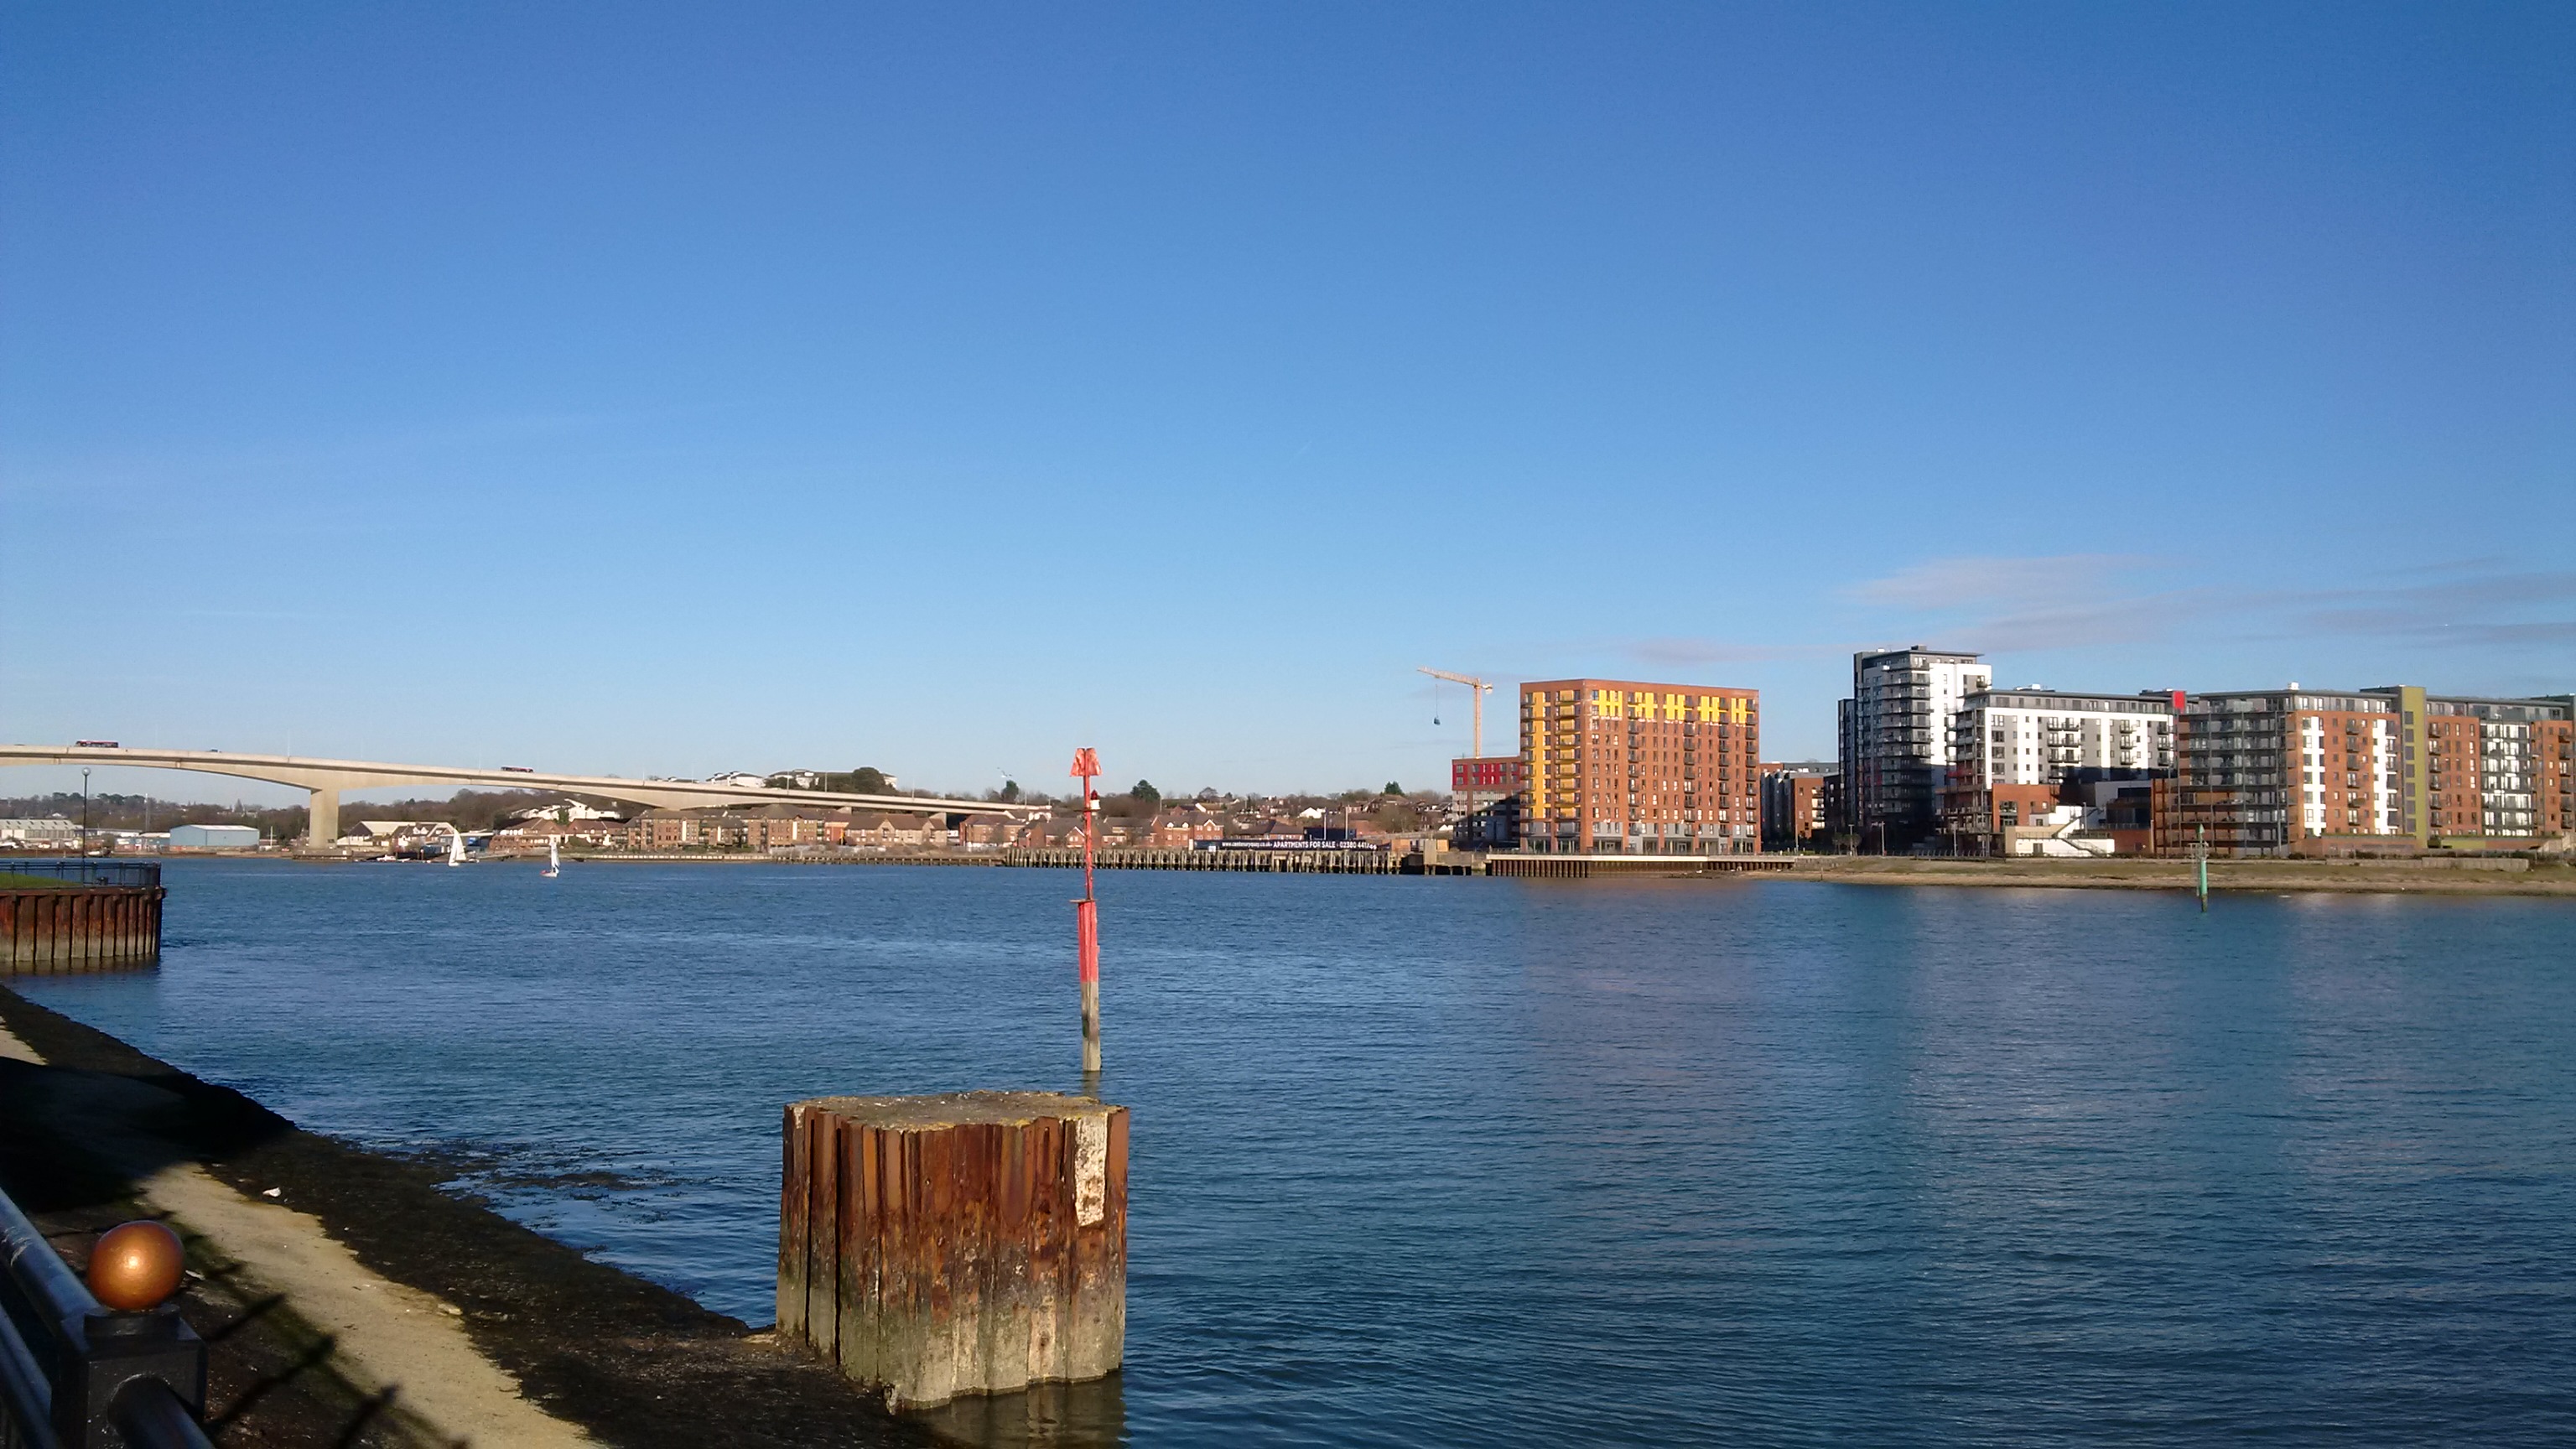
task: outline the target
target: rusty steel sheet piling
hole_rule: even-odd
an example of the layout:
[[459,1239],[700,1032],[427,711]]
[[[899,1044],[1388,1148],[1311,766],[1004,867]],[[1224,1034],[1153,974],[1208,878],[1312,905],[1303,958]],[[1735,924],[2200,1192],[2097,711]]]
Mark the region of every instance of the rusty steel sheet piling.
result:
[[0,974],[56,974],[125,969],[156,963],[161,946],[162,887],[72,886],[0,890]]
[[1127,1109],[1083,1097],[1040,1092],[968,1092],[914,1097],[825,1097],[785,1108],[777,1297],[778,1333],[835,1362],[855,1381],[883,1387],[892,1408],[929,1407],[966,1395],[1016,1392],[1032,1384],[1100,1379],[1122,1364],[1125,1320]]

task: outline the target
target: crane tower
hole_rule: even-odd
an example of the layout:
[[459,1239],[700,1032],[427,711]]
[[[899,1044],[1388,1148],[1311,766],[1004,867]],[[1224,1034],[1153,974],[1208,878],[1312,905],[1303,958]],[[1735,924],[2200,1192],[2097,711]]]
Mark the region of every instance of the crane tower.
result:
[[1485,695],[1492,691],[1493,686],[1483,679],[1426,667],[1418,667],[1418,671],[1437,679],[1461,684],[1469,687],[1473,708],[1474,757],[1482,758],[1484,754],[1482,747],[1482,717]]

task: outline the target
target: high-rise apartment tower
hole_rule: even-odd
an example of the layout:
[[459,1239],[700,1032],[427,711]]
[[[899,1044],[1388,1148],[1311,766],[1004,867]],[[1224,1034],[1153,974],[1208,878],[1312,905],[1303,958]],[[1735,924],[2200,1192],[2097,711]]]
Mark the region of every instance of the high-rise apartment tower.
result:
[[1696,685],[1589,679],[1528,682],[1521,687],[1521,739],[1529,786],[1521,824],[1524,849],[1551,853],[1750,854],[1760,851],[1758,694],[1755,690]]
[[1838,749],[1845,830],[1865,853],[1899,853],[1941,828],[1942,795],[1951,762],[1950,722],[1968,697],[1991,686],[1991,670],[1977,654],[1930,650],[1918,644],[1908,649],[1858,653],[1853,657],[1853,693],[1838,707]]

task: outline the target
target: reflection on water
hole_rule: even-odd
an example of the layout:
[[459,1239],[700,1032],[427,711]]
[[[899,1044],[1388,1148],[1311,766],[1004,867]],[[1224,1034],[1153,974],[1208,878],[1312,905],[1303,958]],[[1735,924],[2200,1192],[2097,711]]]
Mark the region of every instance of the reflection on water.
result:
[[[977,1434],[1185,1446],[2187,1442],[2576,1443],[2576,1279],[2565,1267],[2576,1182],[2576,904],[2551,901],[2223,897],[2204,918],[2181,894],[1836,887],[1795,881],[1590,883],[1115,872],[1102,876],[1107,1096],[1132,1110],[1128,1356],[1115,1390],[1052,1390],[945,1411]],[[772,1312],[780,1104],[819,1095],[1077,1085],[1078,1035],[1066,877],[1052,871],[645,866],[322,869],[248,863],[174,864],[164,969],[153,977],[25,982],[26,991],[326,1132],[456,1157],[464,1178],[515,1217],[756,1324]]]
[[983,1449],[1108,1449],[1127,1442],[1122,1376],[1114,1373],[1104,1379],[1078,1384],[1043,1384],[1022,1393],[962,1398],[940,1407],[916,1412],[910,1416],[943,1435]]

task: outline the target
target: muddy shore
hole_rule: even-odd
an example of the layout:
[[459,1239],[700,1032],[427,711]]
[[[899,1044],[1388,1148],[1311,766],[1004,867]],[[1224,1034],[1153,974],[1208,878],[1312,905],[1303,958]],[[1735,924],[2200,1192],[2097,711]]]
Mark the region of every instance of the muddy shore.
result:
[[[888,1412],[829,1367],[777,1348],[748,1325],[596,1261],[439,1187],[451,1174],[438,1164],[371,1153],[301,1129],[238,1092],[202,1081],[0,987],[0,1024],[45,1061],[0,1060],[0,1183],[78,1265],[96,1231],[137,1214],[139,1192],[151,1169],[192,1162],[240,1193],[308,1213],[373,1273],[452,1305],[476,1351],[516,1379],[527,1400],[604,1444],[669,1449],[685,1446],[927,1446],[950,1442]],[[368,1392],[334,1369],[331,1338],[300,1318],[294,1300],[242,1288],[240,1266],[203,1240],[191,1244],[192,1278],[180,1310],[211,1344],[209,1418],[219,1445],[409,1445],[446,1441],[404,1406],[399,1384]]]

